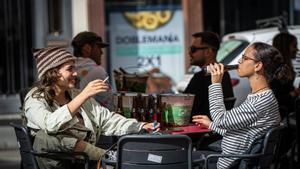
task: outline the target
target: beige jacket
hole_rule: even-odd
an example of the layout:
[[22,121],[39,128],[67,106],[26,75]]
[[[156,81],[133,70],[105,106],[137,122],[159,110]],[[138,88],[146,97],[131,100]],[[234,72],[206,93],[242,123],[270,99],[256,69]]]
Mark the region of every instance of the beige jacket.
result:
[[[27,120],[27,126],[36,129],[41,129],[49,133],[53,133],[61,132],[71,127],[76,124],[78,120],[76,116],[72,117],[66,104],[60,107],[56,102],[51,108],[48,104],[45,99],[41,99],[33,98],[32,93],[37,89],[33,87],[28,93],[25,98],[24,109]],[[122,135],[132,133],[136,133],[140,131],[144,123],[138,122],[134,119],[128,119],[120,115],[110,111],[104,107],[100,105],[92,98],[90,98],[80,107],[79,112],[82,116],[84,120],[85,127],[92,131],[95,134],[99,136],[100,134],[105,135]],[[69,92],[72,98],[79,94],[80,91],[76,89],[71,89]]]

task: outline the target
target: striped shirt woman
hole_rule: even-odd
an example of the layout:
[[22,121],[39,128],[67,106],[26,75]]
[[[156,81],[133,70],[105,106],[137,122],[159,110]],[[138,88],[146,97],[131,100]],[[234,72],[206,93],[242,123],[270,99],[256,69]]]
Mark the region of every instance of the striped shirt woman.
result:
[[[227,154],[242,154],[246,152],[249,148],[253,141],[257,138],[265,134],[269,130],[274,127],[278,125],[280,121],[280,117],[277,102],[272,91],[269,89],[259,93],[249,94],[246,100],[239,106],[230,110],[231,111],[226,111],[225,106],[223,101],[222,88],[221,84],[216,83],[209,86],[209,95],[210,111],[213,121],[210,126],[211,129],[217,132],[223,136],[222,145],[222,153]],[[218,168],[226,168],[235,160],[231,158],[221,158],[218,163]]]
[[[224,103],[221,85],[222,79],[224,72],[224,65],[216,63],[209,65],[211,76],[212,84],[209,88],[209,102],[212,121],[204,115],[193,116],[193,120],[196,124],[206,126],[224,136],[223,137],[221,146],[223,154],[242,154],[247,151],[254,140],[261,136],[266,134],[268,130],[278,125],[279,125],[280,119],[278,104],[274,95],[269,86],[270,81],[274,79],[282,81],[286,78],[285,74],[287,70],[287,66],[283,61],[283,57],[277,49],[267,44],[258,42],[252,44],[247,48],[239,61],[239,66],[237,70],[240,77],[247,77],[252,91],[241,105],[232,109],[233,110],[226,111]],[[232,164],[235,159],[231,158],[220,158],[218,161],[217,168],[227,168]]]

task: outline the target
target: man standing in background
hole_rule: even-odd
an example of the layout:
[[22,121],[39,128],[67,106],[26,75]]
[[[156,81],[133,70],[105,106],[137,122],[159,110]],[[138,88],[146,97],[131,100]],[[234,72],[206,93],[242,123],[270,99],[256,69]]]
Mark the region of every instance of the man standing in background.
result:
[[[77,87],[82,89],[91,81],[98,79],[105,80],[108,76],[108,75],[104,68],[101,65],[101,58],[103,53],[102,49],[110,45],[107,43],[103,42],[102,38],[95,33],[91,32],[83,31],[85,32],[81,32],[74,37],[71,44],[73,48],[73,54],[77,57],[76,64],[76,70],[78,74],[78,80]],[[110,91],[97,94],[95,98],[101,105],[107,108],[112,111],[116,110],[114,109],[112,90],[108,90]]]

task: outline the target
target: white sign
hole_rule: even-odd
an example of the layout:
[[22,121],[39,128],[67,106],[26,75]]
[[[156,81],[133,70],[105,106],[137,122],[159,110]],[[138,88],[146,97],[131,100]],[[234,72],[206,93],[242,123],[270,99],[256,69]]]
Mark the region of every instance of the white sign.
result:
[[149,152],[147,160],[153,162],[158,163],[162,163],[162,156],[157,155],[153,154],[150,154]]
[[184,72],[184,41],[183,18],[181,9],[176,10],[163,10],[128,12],[113,12],[109,14],[110,30],[110,42],[111,74],[114,69],[122,67],[130,71],[130,68],[135,68],[132,70],[139,72],[143,72],[152,68],[157,67],[164,73],[168,75],[176,82],[182,79]]

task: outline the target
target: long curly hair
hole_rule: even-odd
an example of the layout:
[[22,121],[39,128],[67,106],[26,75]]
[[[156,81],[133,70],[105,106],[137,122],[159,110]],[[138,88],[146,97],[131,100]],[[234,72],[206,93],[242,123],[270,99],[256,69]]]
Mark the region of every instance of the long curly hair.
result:
[[296,74],[295,73],[293,68],[292,61],[293,54],[290,49],[290,45],[295,42],[297,42],[297,38],[293,35],[289,33],[283,32],[278,34],[273,38],[273,42],[272,45],[279,50],[283,57],[285,64],[287,64],[287,69],[289,70],[285,73],[288,73],[284,76],[287,76],[287,80],[292,81],[290,80],[294,80]]
[[38,88],[34,91],[32,95],[32,97],[41,99],[45,99],[50,106],[53,106],[53,103],[55,95],[54,85],[56,84],[61,75],[59,73],[59,68],[61,67],[55,67],[46,72],[41,78],[39,82],[34,86]]

